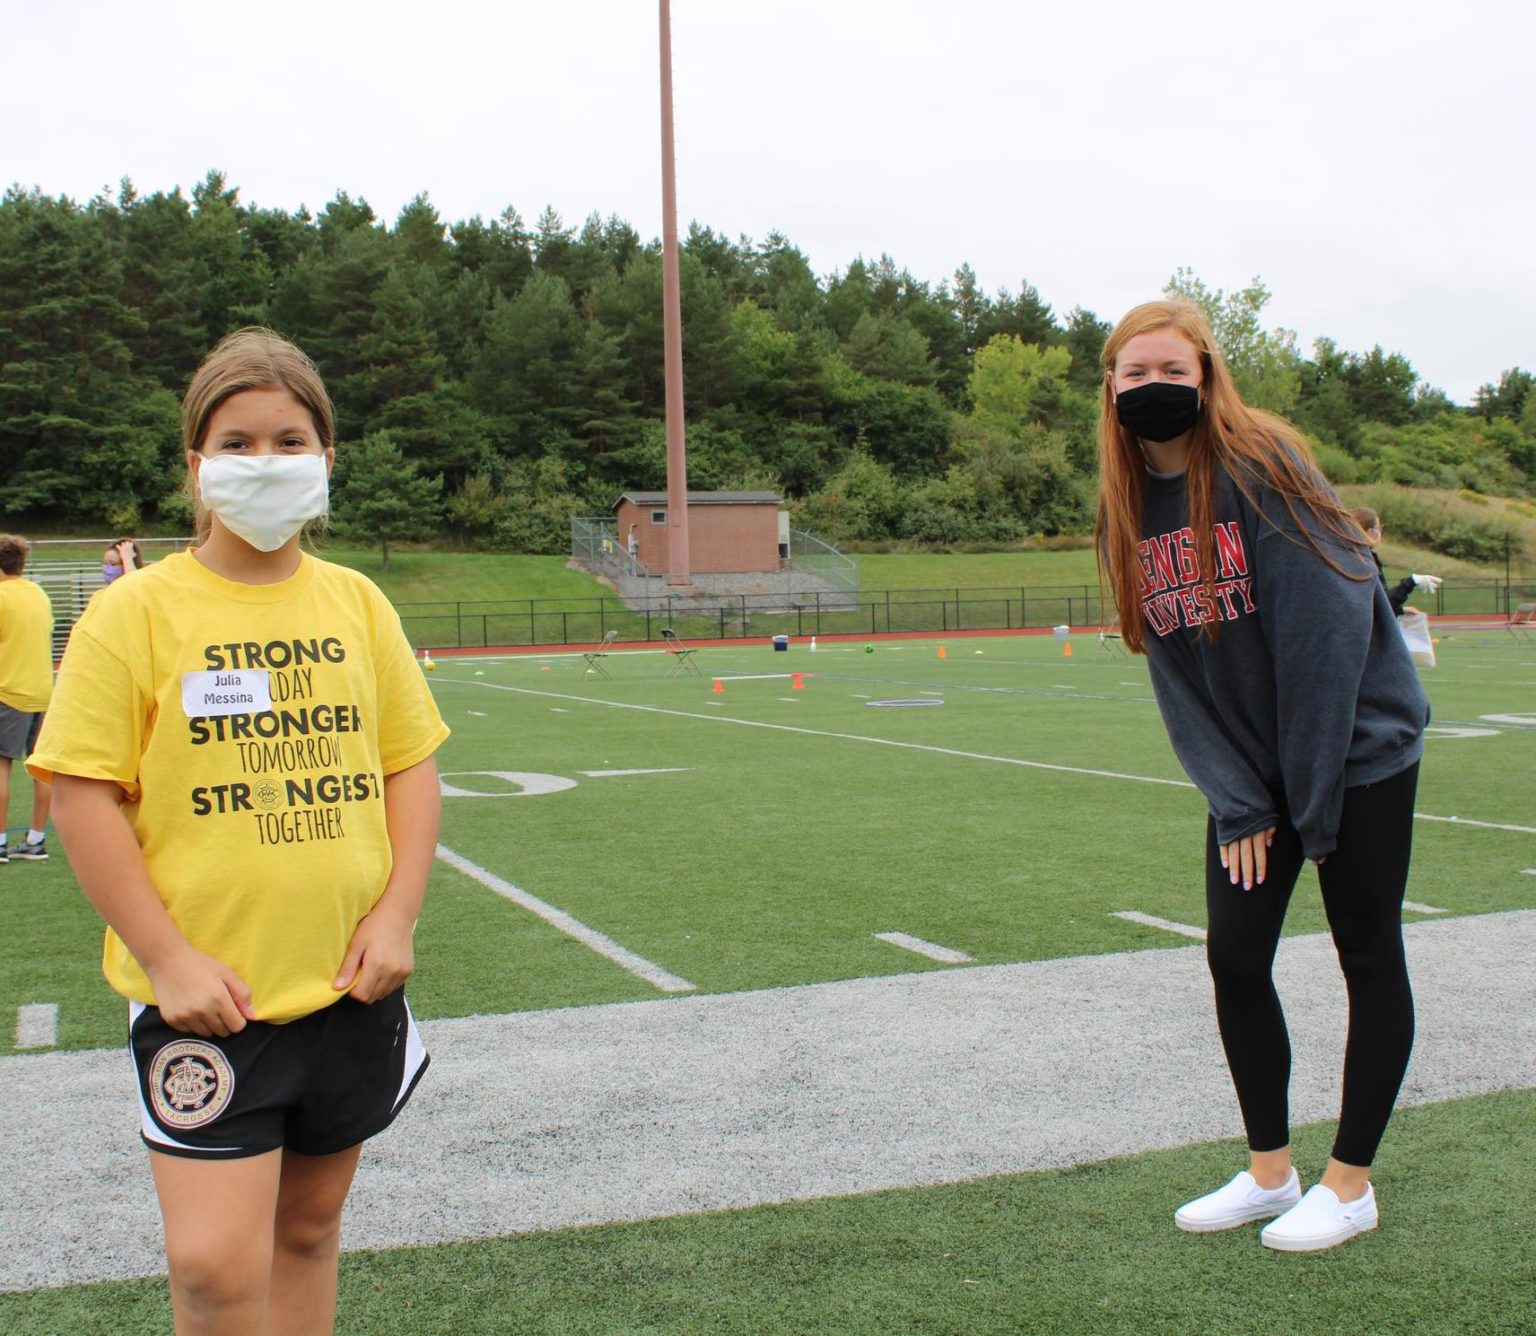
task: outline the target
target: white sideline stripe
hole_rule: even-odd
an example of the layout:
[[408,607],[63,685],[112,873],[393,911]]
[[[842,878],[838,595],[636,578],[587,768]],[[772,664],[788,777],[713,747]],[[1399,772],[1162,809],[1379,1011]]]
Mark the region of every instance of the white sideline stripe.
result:
[[1440,816],[1419,812],[1415,812],[1415,819],[1454,824],[1489,829],[1501,830],[1519,833],[1536,834],[1536,827],[1508,824],[1485,822],[1457,816]]
[[1444,909],[1435,907],[1409,900],[1403,900],[1403,908],[1420,914],[1443,914],[1448,912]]
[[1536,868],[1527,868],[1521,870],[1523,875],[1531,875],[1536,876]]
[[504,880],[440,843],[436,850],[436,857],[494,892],[535,914],[553,927],[667,994],[694,991],[696,986],[621,946],[610,938],[544,901]]
[[499,690],[681,718],[736,724],[743,726],[839,740],[855,741],[896,748],[992,762],[1051,772],[1110,778],[1187,789],[1196,787],[1189,781],[1139,775],[1114,771],[1041,762],[892,739],[837,732],[734,717],[707,716],[688,711],[547,692],[495,683],[444,679],[448,682],[486,689]]
[[878,939],[937,961],[950,964],[963,964],[972,962],[973,958],[965,953],[930,942],[902,932],[881,932],[872,934]]
[[19,1049],[29,1049],[53,1047],[57,1045],[57,1028],[59,1008],[56,1004],[24,1004],[18,1008],[15,1045]]
[[1112,911],[1110,916],[1143,925],[1161,929],[1181,935],[1203,941],[1207,939],[1207,931],[1202,928],[1165,919],[1136,911]]

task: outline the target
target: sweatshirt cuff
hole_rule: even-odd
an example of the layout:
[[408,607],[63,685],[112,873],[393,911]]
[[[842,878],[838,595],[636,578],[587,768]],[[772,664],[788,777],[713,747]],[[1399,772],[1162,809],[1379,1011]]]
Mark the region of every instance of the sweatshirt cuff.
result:
[[1278,825],[1278,814],[1272,811],[1256,815],[1248,814],[1234,818],[1226,819],[1215,817],[1218,844],[1227,845],[1236,841],[1261,832]]

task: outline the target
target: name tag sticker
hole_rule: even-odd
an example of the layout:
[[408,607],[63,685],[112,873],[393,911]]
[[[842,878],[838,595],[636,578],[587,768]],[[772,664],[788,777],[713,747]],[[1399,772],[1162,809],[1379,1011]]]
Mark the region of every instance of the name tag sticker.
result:
[[190,718],[267,712],[271,709],[270,675],[267,670],[232,670],[219,672],[187,672],[182,675],[182,702],[185,714]]

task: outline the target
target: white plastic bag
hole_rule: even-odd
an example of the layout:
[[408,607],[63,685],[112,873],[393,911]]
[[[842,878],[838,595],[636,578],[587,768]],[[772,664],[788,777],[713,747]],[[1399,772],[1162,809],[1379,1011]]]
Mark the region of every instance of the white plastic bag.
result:
[[1413,660],[1424,667],[1432,668],[1436,666],[1436,659],[1428,616],[1418,609],[1406,608],[1398,619],[1398,624],[1405,643]]

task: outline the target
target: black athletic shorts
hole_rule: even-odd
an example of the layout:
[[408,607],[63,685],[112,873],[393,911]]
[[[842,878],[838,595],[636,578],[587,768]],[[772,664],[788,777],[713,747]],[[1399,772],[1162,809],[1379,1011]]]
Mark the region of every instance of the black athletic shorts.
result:
[[196,1158],[240,1158],[284,1148],[313,1157],[342,1151],[384,1130],[404,1106],[430,1061],[401,988],[370,1005],[345,997],[327,1008],[282,1025],[253,1021],[235,1035],[206,1038],[170,1028],[155,1007],[130,1002],[130,1049],[137,1069],[143,1141],[154,1151]]

